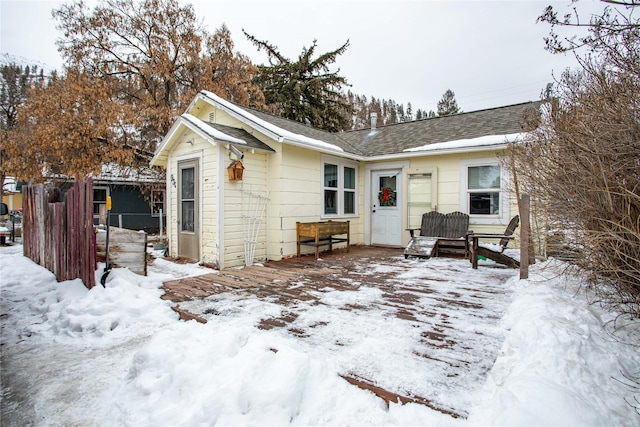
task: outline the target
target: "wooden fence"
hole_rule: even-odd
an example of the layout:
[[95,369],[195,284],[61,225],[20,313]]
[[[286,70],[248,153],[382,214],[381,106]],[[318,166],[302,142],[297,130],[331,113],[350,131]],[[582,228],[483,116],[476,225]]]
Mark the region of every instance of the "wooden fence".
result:
[[95,272],[97,267],[96,256],[96,240],[93,222],[93,181],[89,179],[74,182],[73,187],[66,191],[64,201],[60,201],[60,190],[48,190],[41,184],[23,187],[23,241],[24,255],[54,273],[58,281],[80,278],[89,289],[96,285]]

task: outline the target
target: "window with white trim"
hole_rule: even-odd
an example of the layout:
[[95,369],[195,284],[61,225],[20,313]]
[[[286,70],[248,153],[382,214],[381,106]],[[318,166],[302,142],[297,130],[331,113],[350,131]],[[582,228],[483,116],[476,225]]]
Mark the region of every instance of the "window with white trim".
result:
[[357,167],[355,163],[346,161],[341,159],[327,157],[323,159],[323,198],[324,202],[323,211],[323,216],[336,216],[355,215],[357,207]]
[[477,159],[461,162],[461,210],[469,214],[471,218],[477,218],[476,223],[491,223],[502,220],[508,216],[508,196],[506,182],[503,169],[497,159]]
[[468,208],[470,215],[500,215],[501,173],[501,169],[499,165],[486,165],[484,166],[469,166],[467,174],[467,190],[469,203]]
[[166,214],[165,199],[165,189],[159,190],[151,190],[151,199],[150,203],[153,217],[158,217],[161,213]]

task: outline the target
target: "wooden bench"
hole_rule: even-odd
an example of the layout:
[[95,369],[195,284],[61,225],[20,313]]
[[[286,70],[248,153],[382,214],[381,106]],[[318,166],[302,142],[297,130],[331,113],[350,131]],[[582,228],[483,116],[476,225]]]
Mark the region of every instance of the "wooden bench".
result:
[[[319,254],[319,246],[328,245],[330,252],[333,248],[333,243],[346,242],[347,246],[347,253],[350,249],[350,221],[321,221],[319,222],[296,222],[297,244],[297,256],[299,257],[301,253],[301,245],[315,246],[315,258],[317,261]],[[345,237],[335,237],[335,236],[347,235]]]
[[[469,222],[469,216],[461,212],[455,212],[444,214],[434,211],[423,214],[420,229],[408,229],[412,238],[405,249],[404,254],[405,258],[412,256],[428,258],[438,256],[442,253],[452,255],[457,255],[467,257],[469,256],[469,246],[467,236],[471,232],[468,230]],[[416,230],[420,230],[420,236],[415,235]]]

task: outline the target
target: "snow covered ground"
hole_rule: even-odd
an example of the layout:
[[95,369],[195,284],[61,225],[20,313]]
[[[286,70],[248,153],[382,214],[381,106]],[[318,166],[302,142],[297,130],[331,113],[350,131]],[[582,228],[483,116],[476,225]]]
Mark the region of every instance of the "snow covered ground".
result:
[[[557,275],[563,265],[552,262],[535,265],[528,281],[518,281],[516,271],[505,285],[514,290],[506,303],[506,311],[492,336],[503,337],[495,364],[481,382],[469,388],[464,396],[451,396],[452,404],[463,401],[468,407],[467,419],[456,419],[418,404],[391,404],[389,408],[379,398],[340,379],[345,359],[331,358],[331,348],[318,348],[319,338],[301,339],[276,329],[267,331],[255,328],[260,317],[281,314],[281,307],[261,300],[230,295],[214,300],[217,314],[206,324],[179,321],[169,302],[160,299],[162,281],[212,272],[208,269],[156,260],[146,278],[118,268],[110,274],[106,289],[99,286],[89,291],[78,280],[57,283],[52,274],[22,256],[22,246],[0,247],[0,303],[2,375],[2,425],[163,426],[254,425],[436,425],[637,426],[640,422],[636,409],[640,392],[627,377],[640,377],[640,351],[629,343],[640,343],[639,323],[589,304],[578,279]],[[327,307],[348,303],[365,303],[378,297],[375,288],[356,293],[327,292],[323,297]],[[357,318],[348,310],[333,310],[335,325],[359,322],[366,329],[368,318]],[[417,264],[415,268],[442,270],[450,260],[439,259]],[[309,312],[309,318],[298,318],[298,322],[316,322],[321,312]],[[428,378],[429,364],[425,361],[424,372],[415,372],[414,379]],[[389,323],[389,340],[398,339],[399,332]],[[492,269],[480,267],[477,273],[490,275]],[[408,370],[398,359],[393,369]],[[475,325],[455,325],[460,329],[474,330]],[[339,327],[324,333],[340,334]]]

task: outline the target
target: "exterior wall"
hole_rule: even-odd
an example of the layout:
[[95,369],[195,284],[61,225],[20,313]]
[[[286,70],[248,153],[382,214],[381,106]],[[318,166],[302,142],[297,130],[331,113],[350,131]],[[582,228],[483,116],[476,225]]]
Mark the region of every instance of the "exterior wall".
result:
[[218,221],[219,219],[219,178],[220,174],[219,167],[219,157],[220,147],[207,141],[202,141],[203,148],[200,166],[200,178],[199,182],[200,200],[200,237],[201,261],[208,265],[218,266],[220,257]]
[[[352,244],[363,244],[363,226],[362,211],[364,180],[363,164],[357,165],[358,173],[357,210],[355,215],[329,216],[324,215],[323,179],[324,169],[323,156],[319,153],[310,150],[288,145],[279,145],[278,153],[269,157],[269,167],[270,173],[269,184],[272,196],[272,202],[270,206],[269,237],[269,259],[276,260],[296,255],[297,251],[296,238],[296,222],[315,222],[323,220],[350,221],[350,238]],[[314,251],[313,247],[302,247],[301,252],[305,253]]]
[[[263,197],[270,195],[267,183],[267,153],[246,151],[242,160],[244,166],[243,181],[230,181],[226,169],[224,173],[224,190],[223,194],[224,204],[224,268],[245,266],[245,239],[256,236],[256,245],[253,259],[254,263],[267,261],[267,234],[268,212],[262,208]],[[232,162],[228,157],[224,157],[228,151],[222,147],[225,168]],[[259,221],[252,221],[252,217],[256,217]],[[257,234],[251,233],[257,229]],[[268,200],[267,207],[271,204]]]
[[[152,216],[150,203],[144,196],[136,185],[104,184],[109,186],[112,199],[112,205],[111,214],[109,220],[111,225],[131,230],[143,230],[149,233],[155,233],[159,232],[160,221],[158,216]],[[95,187],[102,187],[102,184],[96,182]]]
[[23,205],[22,202],[22,192],[11,192],[3,194],[2,199],[2,203],[5,203],[10,211],[18,210],[22,210]]
[[[202,215],[203,227],[201,236],[203,251],[203,261],[224,268],[239,267],[245,265],[245,233],[249,238],[250,225],[247,217],[256,213],[250,204],[250,193],[259,194],[266,197],[270,190],[267,179],[268,158],[274,154],[259,151],[245,150],[241,146],[237,146],[244,154],[242,161],[244,168],[243,181],[230,181],[226,169],[236,157],[230,156],[225,143],[221,143],[214,148],[215,154],[210,150],[203,153],[202,196]],[[250,128],[228,114],[203,102],[196,105],[199,109],[197,116],[200,120],[244,129],[269,145],[273,147],[274,141],[256,133]],[[263,262],[267,260],[267,241],[269,212],[265,210],[263,222],[259,225],[253,262]],[[274,204],[271,199],[267,204],[267,209]]]
[[[186,132],[177,142],[169,153],[167,169],[167,204],[168,208],[167,229],[167,234],[169,238],[169,251],[171,256],[178,257],[178,225],[177,221],[178,215],[178,162],[191,159],[199,159],[199,219],[200,241],[200,261],[207,264],[218,265],[218,234],[217,230],[218,214],[217,196],[218,192],[218,147],[205,140],[193,132]],[[193,144],[185,142],[193,140]]]
[[[498,161],[497,152],[480,152],[476,153],[455,154],[438,156],[430,156],[411,159],[411,168],[437,169],[437,211],[445,213],[461,210],[460,201],[460,192],[464,190],[464,185],[461,181],[461,162],[468,160],[494,158]],[[478,233],[503,233],[508,223],[509,219],[518,213],[514,197],[509,190],[509,182],[503,182],[503,194],[509,198],[507,217],[506,222],[502,221],[498,224],[482,224],[471,215],[469,228]],[[409,240],[408,232],[404,239]],[[503,170],[503,179],[506,177]]]

